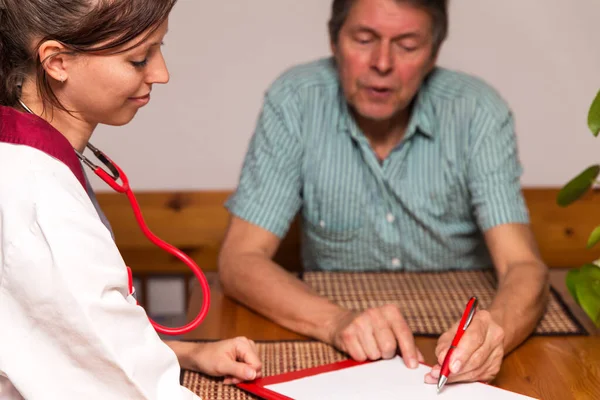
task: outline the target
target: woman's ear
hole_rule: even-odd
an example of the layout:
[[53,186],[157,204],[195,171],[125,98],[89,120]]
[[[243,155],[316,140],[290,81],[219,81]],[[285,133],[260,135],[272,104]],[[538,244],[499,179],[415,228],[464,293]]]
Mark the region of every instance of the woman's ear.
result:
[[67,59],[69,56],[67,48],[62,44],[55,40],[49,40],[41,44],[38,50],[38,55],[45,70],[48,76],[57,81],[64,83],[68,78],[68,73],[67,69],[68,61]]

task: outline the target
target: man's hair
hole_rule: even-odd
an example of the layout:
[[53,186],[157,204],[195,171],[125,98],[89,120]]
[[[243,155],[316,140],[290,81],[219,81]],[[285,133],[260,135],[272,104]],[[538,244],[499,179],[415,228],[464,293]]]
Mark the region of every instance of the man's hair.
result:
[[[433,33],[433,45],[435,55],[446,38],[448,33],[448,6],[449,0],[393,0],[397,3],[405,3],[424,10],[429,14],[432,20]],[[337,44],[339,37],[339,33],[347,18],[356,0],[333,0],[330,19],[328,24],[330,39],[333,43]]]

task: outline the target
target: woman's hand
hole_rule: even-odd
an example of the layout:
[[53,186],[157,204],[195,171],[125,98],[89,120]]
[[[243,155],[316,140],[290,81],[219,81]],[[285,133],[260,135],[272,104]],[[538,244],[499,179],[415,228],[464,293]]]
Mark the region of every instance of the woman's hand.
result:
[[248,380],[253,380],[261,376],[262,363],[258,357],[256,346],[254,342],[244,337],[212,342],[199,343],[191,342],[180,342],[172,341],[166,342],[175,352],[182,368],[197,371],[212,376],[219,377],[223,375],[225,384],[236,384]]

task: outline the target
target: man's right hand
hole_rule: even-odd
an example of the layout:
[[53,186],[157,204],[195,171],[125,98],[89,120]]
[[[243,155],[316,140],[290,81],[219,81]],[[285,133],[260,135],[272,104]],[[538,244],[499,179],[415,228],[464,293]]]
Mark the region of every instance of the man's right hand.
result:
[[349,310],[343,310],[335,317],[331,324],[330,343],[351,356],[355,361],[376,360],[381,358],[389,359],[395,356],[399,348],[406,365],[412,368],[417,368],[419,361],[424,363],[424,358],[416,346],[411,330],[397,307],[389,304],[384,306],[366,310],[361,313]]

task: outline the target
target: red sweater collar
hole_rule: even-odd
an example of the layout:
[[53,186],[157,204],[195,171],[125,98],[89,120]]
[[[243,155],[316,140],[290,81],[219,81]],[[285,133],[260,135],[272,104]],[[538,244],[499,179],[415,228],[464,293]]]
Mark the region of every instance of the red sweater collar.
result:
[[46,121],[35,115],[20,112],[10,107],[0,106],[0,142],[8,143],[18,145],[25,145],[36,149],[43,152],[64,163],[73,173],[86,190],[86,183],[83,170],[78,158],[74,150],[66,138]]

